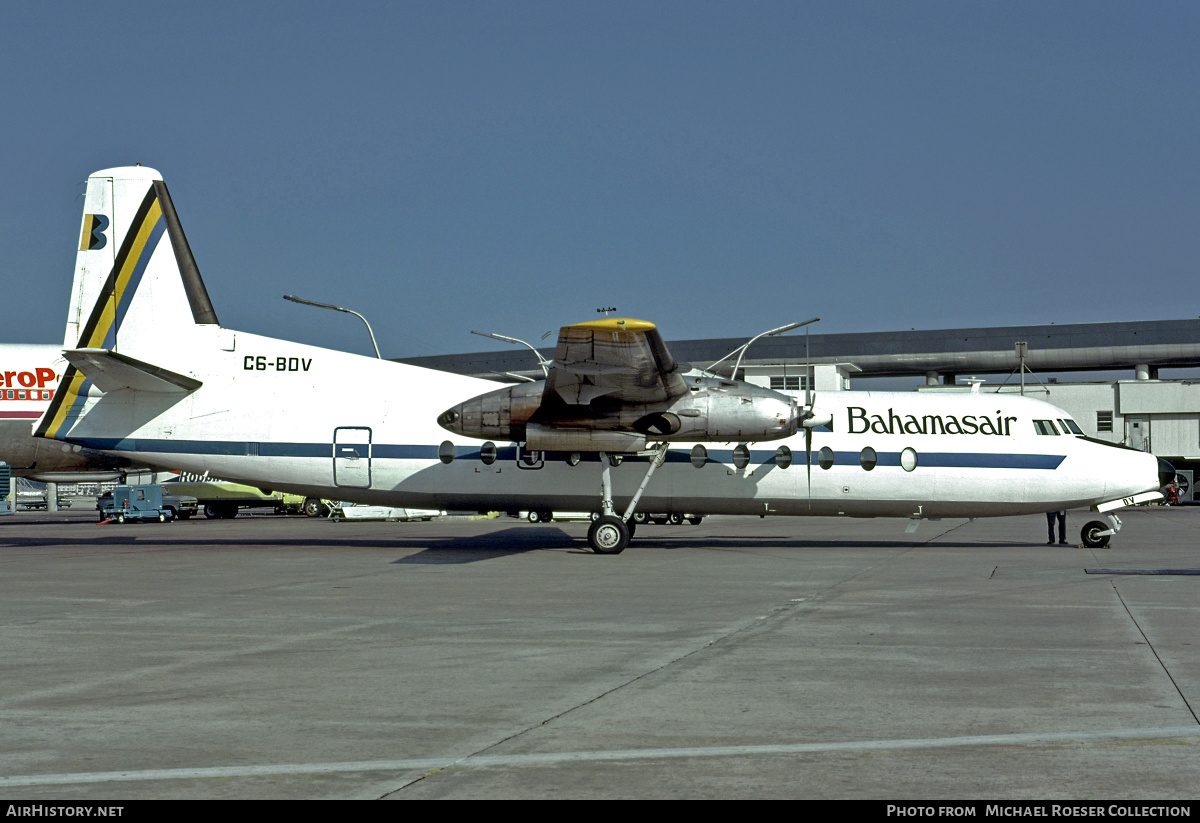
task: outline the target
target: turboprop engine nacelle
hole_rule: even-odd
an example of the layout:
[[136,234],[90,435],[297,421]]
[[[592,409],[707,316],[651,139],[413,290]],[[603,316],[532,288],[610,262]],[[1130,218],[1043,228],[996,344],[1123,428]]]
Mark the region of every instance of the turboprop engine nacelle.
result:
[[640,404],[617,401],[600,396],[587,405],[568,405],[552,392],[546,400],[543,381],[525,383],[486,393],[451,408],[438,417],[438,424],[451,432],[476,438],[525,442],[530,449],[574,451],[641,451],[648,441],[759,441],[779,439],[795,434],[802,418],[796,401],[786,395],[754,385],[711,377],[688,377],[688,393],[659,403]]

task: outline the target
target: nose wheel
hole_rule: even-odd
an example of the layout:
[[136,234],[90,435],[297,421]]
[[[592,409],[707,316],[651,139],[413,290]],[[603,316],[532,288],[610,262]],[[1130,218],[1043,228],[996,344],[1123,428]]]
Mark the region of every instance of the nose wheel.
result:
[[1081,529],[1081,539],[1084,545],[1089,548],[1104,548],[1109,544],[1112,530],[1108,528],[1106,524],[1100,521],[1090,521]]
[[1110,527],[1102,521],[1091,521],[1085,524],[1081,531],[1081,539],[1084,545],[1089,548],[1104,548],[1108,546],[1111,536],[1119,531],[1122,525],[1120,519],[1113,513],[1109,512],[1105,515],[1112,525]]

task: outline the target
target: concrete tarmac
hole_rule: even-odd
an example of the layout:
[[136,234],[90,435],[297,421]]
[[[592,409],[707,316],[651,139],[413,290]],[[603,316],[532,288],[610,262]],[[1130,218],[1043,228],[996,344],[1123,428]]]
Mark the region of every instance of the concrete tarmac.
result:
[[1068,514],[1070,546],[1045,545],[1045,516],[927,522],[913,535],[898,520],[709,518],[699,526],[642,526],[622,556],[596,556],[587,549],[585,521],[532,525],[512,519],[385,523],[256,516],[231,520],[97,526],[87,511],[21,514],[0,520],[0,797],[69,801],[164,798],[810,798],[1033,800],[1191,800],[1200,790],[1200,508],[1130,510],[1108,550],[1078,547],[1084,513]]

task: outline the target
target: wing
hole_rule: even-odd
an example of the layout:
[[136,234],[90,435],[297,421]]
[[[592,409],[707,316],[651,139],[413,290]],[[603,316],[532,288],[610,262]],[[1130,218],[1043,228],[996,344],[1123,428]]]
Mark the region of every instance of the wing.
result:
[[561,327],[554,360],[549,372],[544,399],[556,394],[568,405],[587,405],[600,396],[629,403],[649,403],[667,400],[688,393],[680,366],[671,357],[656,327],[651,323],[634,319],[607,318]]

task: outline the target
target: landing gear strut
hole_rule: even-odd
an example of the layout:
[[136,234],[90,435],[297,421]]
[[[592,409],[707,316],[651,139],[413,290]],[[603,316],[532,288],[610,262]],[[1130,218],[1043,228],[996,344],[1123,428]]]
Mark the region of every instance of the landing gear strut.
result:
[[588,542],[593,551],[598,554],[617,554],[623,551],[629,543],[634,531],[634,524],[632,520],[636,507],[654,471],[663,461],[668,444],[662,441],[652,452],[646,473],[622,517],[616,515],[612,500],[612,488],[610,470],[613,462],[605,452],[600,453],[602,472],[601,483],[602,487],[601,516],[593,522],[588,533]]

